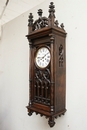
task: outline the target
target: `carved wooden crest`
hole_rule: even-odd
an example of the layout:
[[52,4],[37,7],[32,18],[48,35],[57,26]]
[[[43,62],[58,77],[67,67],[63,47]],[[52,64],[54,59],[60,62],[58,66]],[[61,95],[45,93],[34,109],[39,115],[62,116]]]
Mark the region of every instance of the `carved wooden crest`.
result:
[[42,9],[39,9],[37,13],[38,13],[39,18],[35,21],[34,22],[32,13],[30,13],[28,22],[30,23],[28,23],[29,29],[29,33],[30,33],[36,30],[41,29],[48,26],[50,27],[55,26],[62,29],[64,30],[64,27],[63,22],[60,26],[60,28],[59,25],[58,20],[55,20],[55,7],[52,1],[49,6],[49,14],[48,18],[46,17],[42,17],[42,13],[43,13]]

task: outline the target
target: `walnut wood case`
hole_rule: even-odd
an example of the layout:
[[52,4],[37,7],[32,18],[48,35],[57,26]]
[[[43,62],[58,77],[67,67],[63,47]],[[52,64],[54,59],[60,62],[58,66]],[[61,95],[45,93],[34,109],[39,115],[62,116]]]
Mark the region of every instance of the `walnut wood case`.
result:
[[[49,6],[49,14],[48,18],[46,17],[42,17],[42,11],[40,8],[38,11],[39,18],[35,21],[33,20],[33,16],[31,12],[29,16],[28,32],[27,39],[28,37],[30,48],[30,56],[29,63],[30,61],[29,70],[29,83],[30,81],[29,88],[29,103],[27,107],[29,117],[30,116],[31,116],[33,112],[42,116],[44,115],[45,116],[48,118],[49,118],[48,125],[49,123],[50,127],[53,127],[55,123],[54,119],[62,115],[66,112],[66,46],[65,41],[66,37],[66,33],[64,29],[64,25],[62,23],[59,28],[59,24],[57,20],[55,20],[55,15],[54,13],[55,11],[53,2],[51,2]],[[40,49],[41,47],[45,47],[49,48],[50,52],[51,58],[50,62],[48,66],[42,69],[38,67],[35,63],[35,55],[39,47]]]

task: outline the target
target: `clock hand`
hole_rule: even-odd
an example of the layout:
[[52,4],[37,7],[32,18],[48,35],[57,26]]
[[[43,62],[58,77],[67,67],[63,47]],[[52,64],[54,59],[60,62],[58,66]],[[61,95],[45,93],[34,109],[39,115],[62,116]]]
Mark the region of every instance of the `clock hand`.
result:
[[49,53],[49,52],[45,54],[44,57]]
[[42,59],[42,57],[37,57],[38,59]]
[[46,53],[43,57],[36,57],[41,60],[50,52]]
[[41,59],[43,59],[49,52],[45,54]]

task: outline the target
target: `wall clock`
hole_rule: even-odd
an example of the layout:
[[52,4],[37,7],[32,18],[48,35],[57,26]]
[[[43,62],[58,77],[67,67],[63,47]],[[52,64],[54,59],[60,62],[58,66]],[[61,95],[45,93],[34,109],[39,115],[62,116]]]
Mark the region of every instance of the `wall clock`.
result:
[[52,1],[49,6],[49,14],[48,18],[46,17],[42,17],[42,9],[39,9],[38,12],[39,18],[35,21],[34,22],[32,13],[31,12],[29,16],[28,33],[27,37],[29,42],[30,48],[30,58],[29,63],[30,61],[29,72],[29,83],[30,81],[29,88],[29,103],[27,107],[29,117],[30,116],[31,116],[33,112],[42,116],[46,116],[47,119],[48,117],[48,123],[52,128],[55,124],[55,118],[62,115],[66,112],[66,66],[66,44],[65,46],[66,33],[64,29],[64,25],[62,23],[59,27],[58,21],[56,20],[55,19],[55,7]]

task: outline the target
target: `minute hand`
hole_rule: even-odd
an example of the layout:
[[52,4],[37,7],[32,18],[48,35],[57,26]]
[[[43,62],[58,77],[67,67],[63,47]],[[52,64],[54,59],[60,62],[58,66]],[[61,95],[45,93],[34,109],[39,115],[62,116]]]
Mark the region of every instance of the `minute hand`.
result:
[[49,52],[45,54],[41,59],[43,59]]

